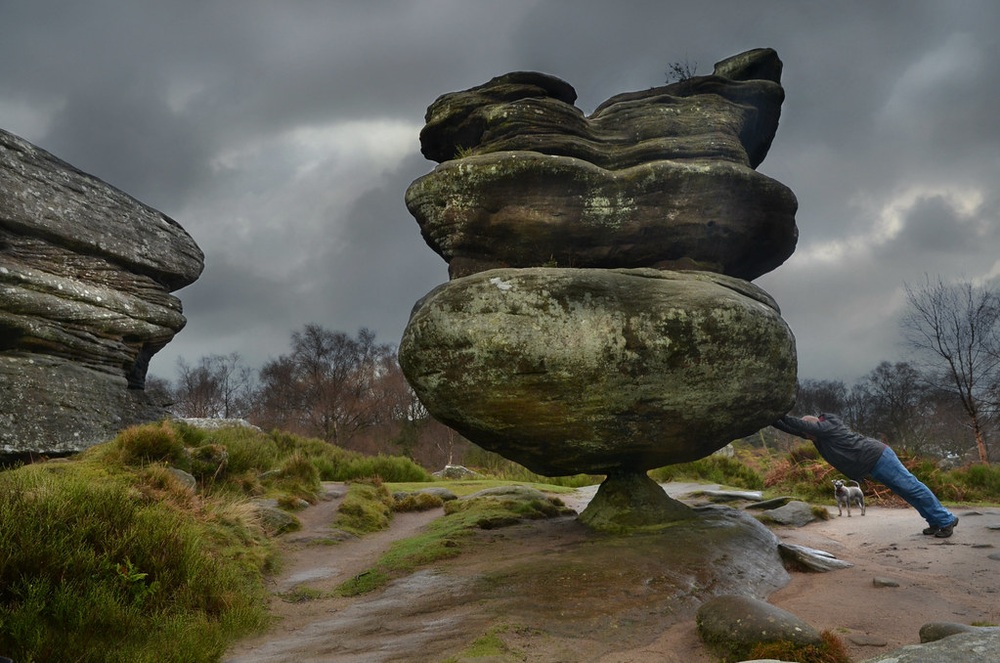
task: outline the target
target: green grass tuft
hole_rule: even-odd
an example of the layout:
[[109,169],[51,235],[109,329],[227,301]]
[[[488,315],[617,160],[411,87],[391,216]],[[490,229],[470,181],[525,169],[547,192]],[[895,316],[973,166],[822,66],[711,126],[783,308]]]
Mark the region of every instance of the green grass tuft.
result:
[[415,494],[410,494],[394,503],[393,508],[396,512],[401,512],[424,511],[442,506],[444,502],[441,498],[435,495],[427,493],[419,493]]
[[478,531],[513,525],[527,519],[547,518],[564,514],[569,510],[553,501],[500,499],[485,497],[462,500],[453,500],[445,503],[445,517],[434,520],[419,534],[411,538],[394,542],[388,551],[365,573],[341,584],[335,591],[340,595],[351,596],[377,589],[402,574],[438,561],[455,557],[466,551]]
[[755,490],[762,490],[764,486],[764,480],[759,474],[746,464],[734,458],[713,455],[692,462],[672,465],[654,469],[649,471],[649,476],[658,482],[693,480],[709,482],[718,484]]
[[262,574],[273,558],[273,549],[252,517],[239,516],[233,505],[171,499],[181,492],[160,470],[117,471],[75,460],[67,463],[34,465],[0,473],[0,538],[4,543],[0,566],[0,651],[18,661],[86,661],[114,663],[154,661],[217,661],[232,638],[258,630],[268,623]]
[[361,535],[382,530],[388,527],[392,517],[393,500],[387,488],[380,483],[368,482],[355,482],[350,485],[348,492],[340,505],[334,527],[338,528],[353,534]]
[[800,663],[853,663],[841,641],[832,631],[825,631],[820,634],[822,641],[820,645],[799,645],[786,641],[759,644],[754,646],[747,652],[736,653],[731,661],[745,660],[768,659],[787,661],[796,661]]
[[[289,511],[316,500],[323,480],[372,477],[367,488],[378,490],[382,476],[416,482],[429,480],[427,473],[407,459],[383,456],[370,459],[314,439],[244,427],[205,431],[176,421],[127,428],[112,441],[91,448],[68,461],[37,464],[0,472],[0,652],[20,662],[143,663],[147,662],[206,663],[219,660],[232,640],[263,628],[269,621],[263,575],[277,569],[276,546],[268,539],[261,511],[249,498],[273,497]],[[378,497],[380,518],[387,518],[391,499],[383,487]],[[196,490],[189,489],[175,474],[180,469],[195,476]]]

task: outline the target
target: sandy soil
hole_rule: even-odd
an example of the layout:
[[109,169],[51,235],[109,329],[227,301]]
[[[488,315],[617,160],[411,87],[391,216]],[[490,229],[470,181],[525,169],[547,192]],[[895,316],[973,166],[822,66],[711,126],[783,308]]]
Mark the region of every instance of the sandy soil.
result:
[[[641,590],[617,587],[610,569],[607,587],[589,587],[587,598],[566,593],[567,610],[578,609],[599,590],[608,594],[601,603],[602,616],[580,611],[582,628],[568,633],[519,596],[500,601],[485,600],[478,578],[501,569],[545,568],[568,551],[586,549],[592,535],[573,518],[561,518],[483,533],[484,543],[472,553],[415,573],[374,594],[357,598],[330,597],[291,603],[289,592],[297,585],[324,592],[365,571],[394,540],[408,538],[443,512],[439,510],[397,515],[389,531],[329,546],[330,526],[345,486],[326,484],[332,497],[300,513],[304,530],[283,537],[286,565],[273,583],[272,611],[279,619],[268,633],[236,644],[226,656],[227,663],[441,661],[499,624],[516,624],[502,633],[502,639],[526,661],[664,662],[709,663],[715,660],[699,641],[691,614],[665,615],[651,604],[648,616],[635,620],[634,601],[642,601]],[[856,566],[824,574],[792,572],[789,584],[766,598],[770,603],[794,613],[818,629],[837,632],[856,661],[917,641],[919,627],[931,621],[1000,623],[1000,562],[988,556],[999,552],[1000,538],[1000,509],[953,509],[962,519],[952,539],[937,539],[920,535],[924,524],[913,509],[872,508],[864,516],[834,517],[799,528],[774,528],[780,540],[827,551]],[[583,508],[595,491],[584,489],[564,501],[577,511]],[[614,612],[621,601],[630,601],[634,611],[617,623]],[[555,577],[537,601],[550,611]],[[666,484],[667,491],[677,497],[691,491],[691,484]],[[899,587],[875,587],[874,578],[892,579]]]

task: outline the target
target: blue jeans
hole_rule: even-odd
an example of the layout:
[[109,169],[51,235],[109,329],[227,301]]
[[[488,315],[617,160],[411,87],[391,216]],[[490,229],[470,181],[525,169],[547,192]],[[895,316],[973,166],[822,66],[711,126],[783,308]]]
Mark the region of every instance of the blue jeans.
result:
[[938,499],[924,484],[905,468],[891,448],[886,446],[882,455],[870,474],[873,478],[887,486],[895,493],[915,508],[931,527],[945,527],[952,524],[957,518],[940,504]]

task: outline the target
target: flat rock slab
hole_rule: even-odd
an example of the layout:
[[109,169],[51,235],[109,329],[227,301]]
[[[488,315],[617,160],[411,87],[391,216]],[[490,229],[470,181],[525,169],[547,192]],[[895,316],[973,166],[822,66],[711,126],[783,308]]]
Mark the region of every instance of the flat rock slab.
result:
[[793,498],[789,496],[785,496],[756,502],[745,506],[746,509],[753,510],[772,510],[784,506],[789,502],[793,500]]
[[703,490],[690,493],[692,497],[704,497],[714,502],[727,502],[745,500],[756,502],[760,501],[763,494],[759,491],[737,491],[715,490]]
[[852,567],[854,564],[846,561],[837,559],[834,555],[828,552],[795,544],[781,543],[779,547],[779,551],[783,558],[799,563],[816,572],[827,572],[839,569]]
[[972,633],[958,633],[934,642],[905,646],[866,660],[860,663],[983,663],[989,661],[1000,661],[1000,630],[984,630]]

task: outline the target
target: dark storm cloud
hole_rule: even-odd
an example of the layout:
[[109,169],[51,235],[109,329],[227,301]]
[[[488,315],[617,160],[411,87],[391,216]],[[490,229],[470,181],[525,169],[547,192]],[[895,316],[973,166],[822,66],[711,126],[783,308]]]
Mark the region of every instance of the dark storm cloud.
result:
[[790,187],[799,199],[799,250],[785,265],[757,281],[777,299],[798,340],[801,376],[852,378],[899,354],[894,320],[905,303],[903,285],[930,276],[1000,277],[997,207],[1000,139],[994,112],[1000,102],[999,3],[987,0],[946,3],[935,0],[827,3],[720,0],[689,2],[568,0],[329,2],[95,0],[83,3],[36,0],[0,5],[0,125],[175,217],[204,249],[207,266],[201,280],[181,291],[189,325],[154,361],[153,372],[169,373],[176,358],[239,351],[255,363],[286,352],[290,332],[311,321],[348,332],[373,327],[382,341],[397,342],[413,302],[447,277],[444,262],[423,243],[402,201],[407,185],[435,165],[420,158],[417,137],[426,107],[440,94],[476,85],[510,70],[539,70],[561,77],[576,88],[585,113],[614,94],[662,84],[670,62],[696,62],[698,74],[710,73],[714,62],[752,47],[775,47],[785,64],[782,81],[787,94],[776,139],[760,170]]

